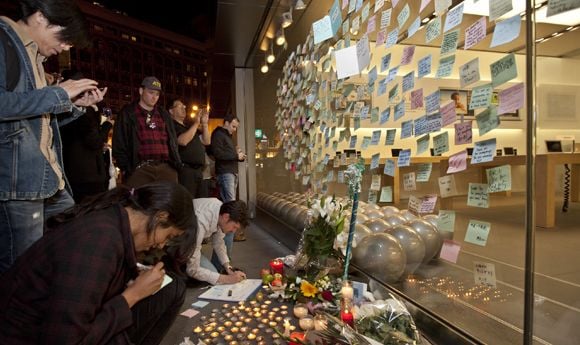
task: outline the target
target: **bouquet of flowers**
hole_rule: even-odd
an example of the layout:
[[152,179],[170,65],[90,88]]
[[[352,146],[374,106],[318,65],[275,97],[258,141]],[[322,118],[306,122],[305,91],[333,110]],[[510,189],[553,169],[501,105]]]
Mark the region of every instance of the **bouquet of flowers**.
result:
[[327,275],[331,268],[340,268],[341,265],[339,261],[340,253],[335,247],[335,242],[337,237],[343,230],[345,219],[343,212],[344,206],[333,197],[322,198],[309,202],[310,207],[308,221],[307,225],[303,232],[298,251],[296,263],[296,268],[301,269],[305,269],[310,279],[315,280],[321,276]]
[[284,295],[285,298],[295,300],[293,301],[305,302],[309,301],[315,303],[329,303],[337,305],[340,298],[341,284],[340,279],[333,279],[328,276],[325,276],[313,282],[301,277],[288,277]]

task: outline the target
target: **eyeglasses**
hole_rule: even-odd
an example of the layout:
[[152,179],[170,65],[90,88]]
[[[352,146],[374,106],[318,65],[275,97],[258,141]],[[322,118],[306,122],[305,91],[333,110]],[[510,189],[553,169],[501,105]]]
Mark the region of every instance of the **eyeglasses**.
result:
[[155,129],[157,126],[156,122],[152,120],[152,114],[148,112],[146,115],[146,120],[145,122],[148,128],[153,129]]
[[184,109],[187,107],[183,104],[179,104],[179,103],[174,105],[170,108],[172,109],[176,108],[180,108]]

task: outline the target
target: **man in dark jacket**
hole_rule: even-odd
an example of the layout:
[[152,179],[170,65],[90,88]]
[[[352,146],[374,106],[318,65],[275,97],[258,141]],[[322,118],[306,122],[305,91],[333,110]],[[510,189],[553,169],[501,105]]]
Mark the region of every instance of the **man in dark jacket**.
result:
[[140,97],[139,101],[128,105],[122,109],[115,122],[113,136],[113,156],[122,173],[124,183],[134,188],[150,182],[162,180],[176,182],[178,181],[177,171],[182,165],[178,150],[175,130],[170,116],[166,110],[156,105],[159,99],[161,91],[161,82],[155,77],[150,76],[144,79],[139,90]]
[[[234,145],[232,136],[236,131],[239,125],[239,119],[231,113],[224,117],[224,124],[213,131],[211,137],[211,153],[215,160],[215,170],[220,198],[224,203],[230,201],[236,200],[236,193],[238,177],[238,163],[246,160],[246,154]],[[234,234],[230,233],[224,237],[228,254],[231,258],[231,248],[233,244]],[[219,272],[221,265],[215,254],[212,257],[212,262]],[[245,240],[242,228],[240,229],[239,240]]]

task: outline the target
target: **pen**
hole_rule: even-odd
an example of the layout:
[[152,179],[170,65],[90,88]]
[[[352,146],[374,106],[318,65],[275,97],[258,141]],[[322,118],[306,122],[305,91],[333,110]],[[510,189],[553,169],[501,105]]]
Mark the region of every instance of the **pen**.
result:
[[228,297],[231,297],[232,295],[232,290],[230,290],[232,289],[228,290]]
[[140,263],[137,263],[136,265],[139,271],[140,270],[142,271],[149,270],[153,267],[152,266],[144,265]]

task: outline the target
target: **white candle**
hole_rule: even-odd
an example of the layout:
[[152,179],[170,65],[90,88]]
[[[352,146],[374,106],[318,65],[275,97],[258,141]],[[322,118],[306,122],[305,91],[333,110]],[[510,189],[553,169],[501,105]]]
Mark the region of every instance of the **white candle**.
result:
[[310,317],[304,317],[299,320],[299,324],[302,330],[306,330],[304,331],[310,330],[314,328],[314,320]]
[[345,283],[341,289],[341,293],[342,297],[343,298],[347,299],[352,300],[354,296],[354,292],[352,287],[349,283]]
[[299,319],[301,319],[307,316],[308,315],[308,311],[307,307],[301,304],[296,304],[294,307],[293,311],[295,316]]
[[321,331],[326,329],[327,327],[327,321],[323,316],[319,315],[317,315],[314,319],[314,329],[317,331]]

